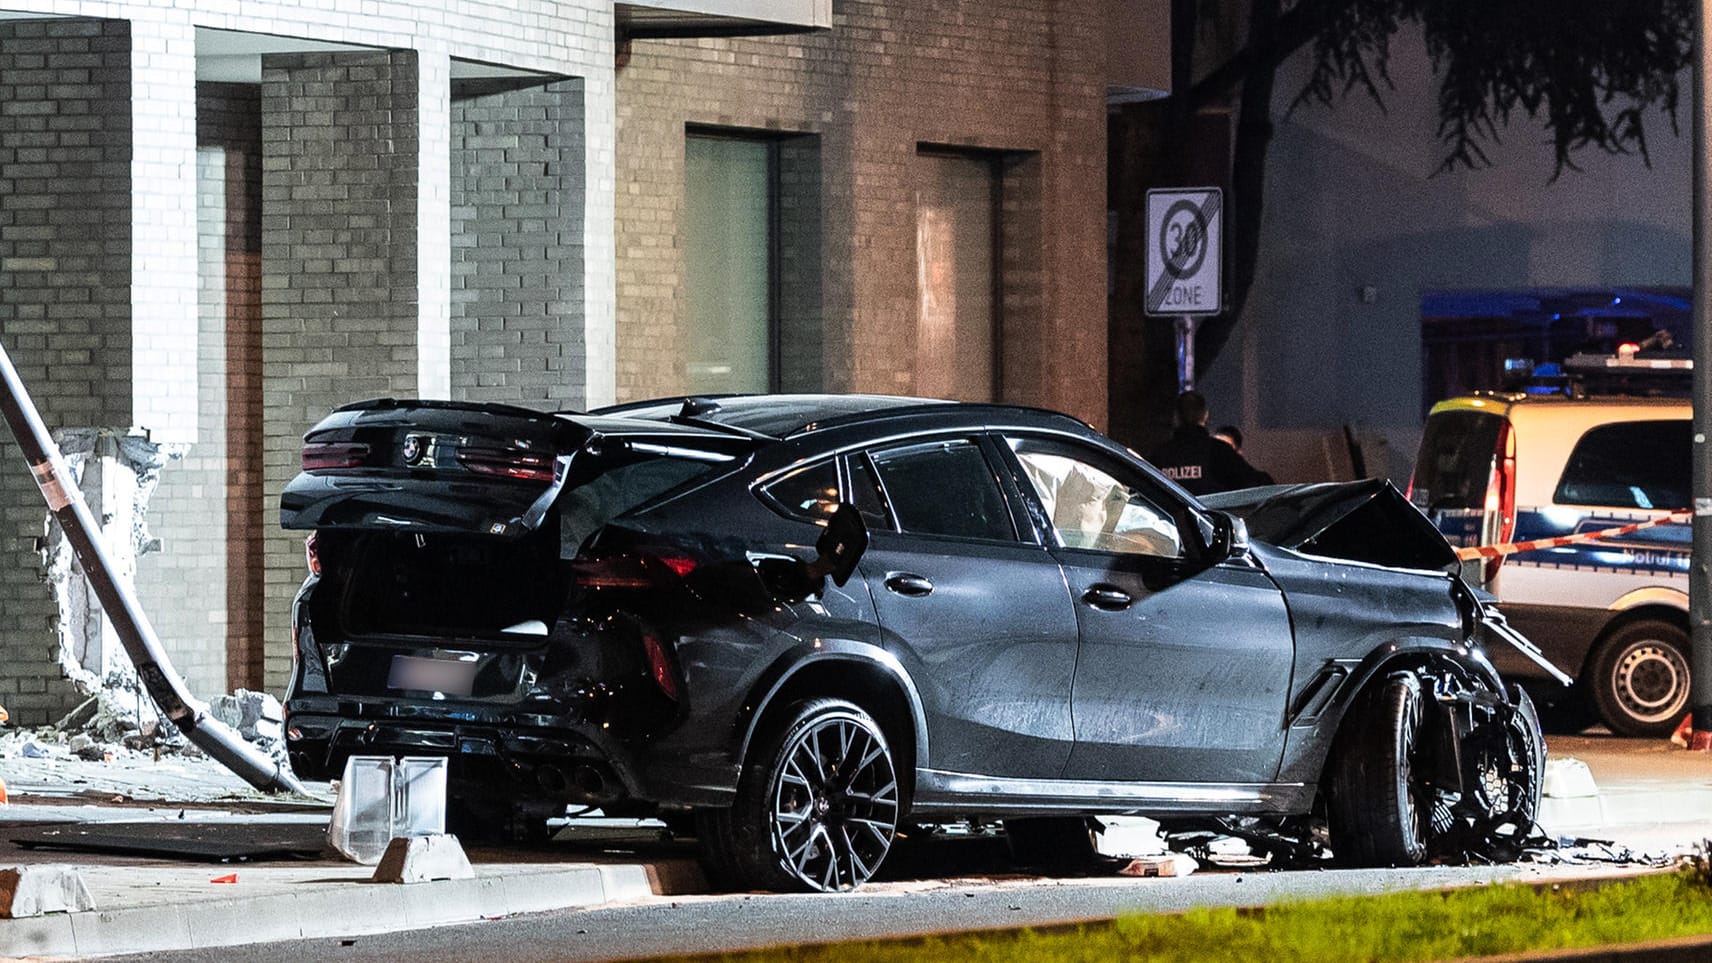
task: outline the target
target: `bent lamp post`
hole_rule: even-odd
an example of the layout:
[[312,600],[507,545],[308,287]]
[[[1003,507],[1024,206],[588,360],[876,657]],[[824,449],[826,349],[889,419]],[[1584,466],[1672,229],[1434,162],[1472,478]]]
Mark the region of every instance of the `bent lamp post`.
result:
[[268,792],[308,793],[291,772],[243,740],[234,730],[210,715],[205,704],[191,696],[162,649],[152,627],[129,590],[112,577],[111,564],[97,535],[94,521],[44,425],[3,344],[0,344],[0,409],[30,468],[33,476],[52,513],[64,529],[76,557],[148,693],[160,709],[198,748],[252,785]]

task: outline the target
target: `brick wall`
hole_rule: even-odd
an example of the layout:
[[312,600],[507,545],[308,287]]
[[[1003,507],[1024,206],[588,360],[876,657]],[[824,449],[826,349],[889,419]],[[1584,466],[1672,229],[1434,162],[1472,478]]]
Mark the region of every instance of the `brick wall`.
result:
[[198,331],[196,373],[198,438],[182,459],[167,463],[149,507],[148,526],[162,548],[138,558],[135,588],[165,649],[193,692],[204,696],[262,684],[260,658],[260,550],[262,529],[259,432],[260,100],[253,85],[201,84],[197,90]]
[[[198,143],[208,177],[199,176],[202,310],[205,355],[223,348],[225,402],[217,407],[225,429],[219,438],[224,447],[226,690],[263,687],[263,647],[262,564],[265,532],[277,525],[262,486],[262,445],[261,212],[262,174],[260,92],[255,86],[231,84],[205,84],[198,87]],[[205,432],[204,443],[215,443]]]
[[1004,399],[1061,408],[1100,424],[1105,418],[1104,369],[1086,362],[1104,354],[1104,38],[1101,2],[935,2],[836,2],[832,31],[808,36],[726,40],[638,41],[629,44],[618,71],[618,394],[624,400],[679,391],[682,257],[673,244],[682,210],[684,130],[688,124],[817,136],[820,222],[819,335],[782,325],[787,356],[800,344],[821,358],[818,386],[791,375],[792,387],[893,392],[911,391],[917,305],[913,161],[922,145],[997,152],[1005,158],[1005,224],[1002,361]]
[[[418,81],[414,52],[278,55],[264,57],[261,96],[263,173],[262,270],[264,517],[277,518],[277,494],[298,470],[302,432],[334,407],[362,397],[416,397],[420,367],[416,237],[419,166],[416,117]],[[271,687],[282,683],[289,666],[290,598],[303,577],[302,534],[270,527],[265,544],[265,677]]]
[[581,407],[585,401],[583,280],[583,84],[571,79],[543,86],[516,87],[514,82],[473,82],[454,89],[451,130],[452,293],[451,322],[452,398],[519,403],[548,409]]
[[[128,174],[132,142],[130,28],[120,21],[0,21],[0,336],[50,428],[127,425],[131,419],[131,202]],[[37,541],[44,535],[48,515],[18,450],[7,435],[0,447],[0,661],[0,700],[18,724],[46,723],[69,709],[81,698],[63,681],[54,654],[57,607],[51,589],[41,578]]]

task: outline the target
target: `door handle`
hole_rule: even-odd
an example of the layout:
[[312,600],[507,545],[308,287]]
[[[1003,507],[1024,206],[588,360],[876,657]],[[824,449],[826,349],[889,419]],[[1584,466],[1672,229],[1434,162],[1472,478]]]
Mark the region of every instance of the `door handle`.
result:
[[1135,601],[1128,593],[1109,585],[1095,585],[1082,594],[1082,600],[1090,606],[1107,611],[1121,611],[1128,608]]
[[908,597],[923,597],[932,593],[934,586],[929,578],[909,573],[892,573],[885,579],[884,584],[887,589],[897,594]]

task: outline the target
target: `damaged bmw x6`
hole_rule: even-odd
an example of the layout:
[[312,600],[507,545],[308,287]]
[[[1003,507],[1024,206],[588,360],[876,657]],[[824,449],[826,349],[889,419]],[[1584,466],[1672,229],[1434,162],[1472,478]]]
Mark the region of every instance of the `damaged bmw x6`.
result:
[[299,775],[325,779],[357,752],[449,756],[453,813],[470,825],[536,823],[573,805],[694,822],[710,866],[736,886],[808,890],[850,890],[877,872],[901,826],[1000,819],[1016,834],[1105,814],[1145,814],[1172,828],[1214,825],[1276,845],[1324,845],[1346,865],[1409,865],[1528,834],[1538,804],[1544,748],[1533,706],[1492,671],[1487,645],[1531,647],[1461,580],[1446,542],[1395,490],[1380,482],[1257,489],[1199,502],[1127,450],[1072,417],[1040,410],[871,396],[750,396],[678,399],[556,415],[497,405],[381,399],[340,408],[306,434],[301,472],[282,495],[283,525],[306,531],[310,573],[294,605],[295,662],[286,702],[289,749]]

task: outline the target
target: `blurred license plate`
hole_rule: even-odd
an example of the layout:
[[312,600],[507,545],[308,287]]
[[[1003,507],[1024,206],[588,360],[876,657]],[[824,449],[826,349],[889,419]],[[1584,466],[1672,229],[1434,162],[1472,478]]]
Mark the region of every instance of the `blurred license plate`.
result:
[[394,655],[387,683],[389,688],[398,689],[437,692],[448,695],[467,696],[472,692],[477,662],[398,655]]

